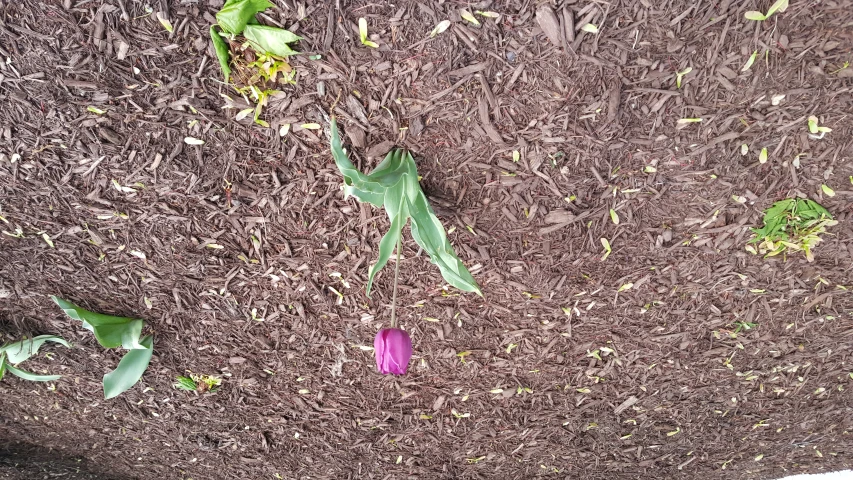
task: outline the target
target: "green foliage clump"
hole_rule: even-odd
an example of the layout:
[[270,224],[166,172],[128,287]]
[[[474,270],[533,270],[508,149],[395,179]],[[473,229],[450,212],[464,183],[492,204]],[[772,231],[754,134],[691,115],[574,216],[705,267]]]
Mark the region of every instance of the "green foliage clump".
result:
[[391,223],[390,229],[380,241],[379,256],[376,263],[370,267],[367,288],[368,297],[374,277],[387,263],[395,247],[399,248],[402,229],[410,218],[412,236],[419,246],[430,256],[431,262],[438,266],[444,279],[451,285],[464,291],[474,292],[482,296],[479,286],[462,262],[456,255],[448,239],[444,228],[436,216],[420,186],[415,162],[410,153],[401,149],[392,150],[379,165],[368,175],[363,174],[350,162],[342,145],[335,117],[331,121],[331,150],[337,166],[344,177],[344,191],[346,196],[352,195],[361,201],[385,208]]
[[752,229],[754,236],[749,240],[746,250],[754,254],[760,254],[769,257],[775,256],[788,251],[803,251],[808,261],[813,261],[813,248],[822,241],[820,235],[826,232],[826,228],[838,224],[824,207],[812,200],[796,198],[783,200],[775,203],[765,211],[762,228]]
[[54,301],[72,319],[81,321],[84,328],[92,332],[102,347],[107,348],[116,348],[121,347],[128,351],[120,361],[116,369],[104,376],[103,381],[104,394],[106,399],[112,398],[126,391],[138,382],[147,368],[153,353],[153,337],[149,335],[140,339],[144,324],[144,320],[105,315],[85,310],[57,297],[53,296]]

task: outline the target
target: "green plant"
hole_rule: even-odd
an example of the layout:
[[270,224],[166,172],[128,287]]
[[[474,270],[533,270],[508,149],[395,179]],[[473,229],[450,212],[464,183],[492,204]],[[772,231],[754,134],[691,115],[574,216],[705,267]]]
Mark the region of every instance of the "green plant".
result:
[[61,375],[36,375],[16,367],[19,364],[27,360],[38,353],[41,346],[47,342],[55,342],[70,348],[69,343],[65,340],[58,336],[52,335],[41,335],[31,339],[27,339],[0,347],[0,379],[1,381],[6,371],[25,380],[46,382],[60,379]]
[[358,22],[360,42],[364,45],[373,48],[378,48],[378,44],[368,39],[367,22],[365,18],[359,18]]
[[682,71],[676,73],[676,82],[677,88],[681,88],[682,81],[683,77],[690,73],[692,71],[692,67],[688,67]]
[[[813,261],[813,248],[822,241],[820,235],[826,232],[826,228],[838,224],[824,207],[812,200],[796,198],[783,200],[775,203],[765,211],[762,229],[752,229],[754,234],[745,248],[751,253],[763,255],[767,258],[790,250],[795,251],[803,251],[808,261]],[[756,249],[752,244],[758,244]]]
[[255,116],[255,122],[266,127],[270,126],[265,122],[259,121],[260,109],[267,98],[256,92],[275,92],[271,87],[279,83],[295,83],[295,72],[285,58],[298,53],[290,48],[289,44],[299,41],[301,37],[284,29],[259,24],[255,15],[275,5],[266,0],[227,0],[222,8],[216,15],[217,24],[210,27],[210,33],[216,54],[226,83],[230,83],[232,72],[238,73],[239,85],[235,85],[235,89],[245,96],[251,93],[258,106]]
[[196,374],[188,371],[189,376],[178,376],[174,385],[175,388],[188,391],[197,391],[201,393],[208,391],[212,393],[216,391],[222,382],[221,378],[212,375]]
[[784,12],[787,8],[789,4],[789,0],[777,0],[768,10],[768,11],[765,15],[758,11],[749,11],[745,12],[744,17],[749,20],[758,21],[763,21],[769,19],[774,13],[779,12]]
[[106,399],[112,398],[126,391],[137,383],[147,368],[153,353],[153,337],[149,335],[139,339],[144,325],[144,320],[105,315],[85,310],[57,297],[51,296],[55,303],[72,319],[81,321],[84,328],[92,332],[101,346],[105,348],[116,348],[121,347],[129,351],[120,361],[116,369],[104,376],[103,381],[104,394]]
[[370,267],[367,290],[369,296],[374,276],[385,266],[396,246],[399,268],[401,230],[410,218],[412,236],[419,246],[430,256],[431,262],[438,266],[444,279],[450,284],[463,291],[474,292],[482,296],[479,286],[454,251],[441,224],[420,187],[416,166],[410,153],[401,149],[392,150],[379,165],[368,175],[363,174],[350,162],[342,145],[335,117],[331,118],[331,150],[337,166],[344,177],[344,191],[346,196],[352,195],[361,201],[385,208],[391,223],[390,229],[380,241],[379,256],[376,263]]
[[831,132],[832,130],[831,128],[823,126],[819,126],[819,119],[815,116],[809,116],[807,120],[808,128],[812,138],[821,139],[826,135],[824,134]]

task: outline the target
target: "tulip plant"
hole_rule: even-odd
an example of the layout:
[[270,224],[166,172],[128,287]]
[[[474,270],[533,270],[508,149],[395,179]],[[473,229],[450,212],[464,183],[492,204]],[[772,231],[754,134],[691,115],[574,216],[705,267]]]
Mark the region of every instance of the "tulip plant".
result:
[[405,374],[412,352],[411,340],[407,332],[397,327],[396,314],[396,298],[400,259],[401,241],[401,231],[410,218],[412,236],[418,245],[430,256],[431,262],[438,266],[444,279],[454,287],[483,296],[479,286],[452,248],[442,225],[436,216],[420,186],[416,166],[411,153],[401,149],[392,150],[378,166],[368,175],[363,174],[349,160],[341,142],[336,120],[333,116],[331,122],[331,149],[336,165],[344,177],[344,196],[355,196],[359,201],[386,208],[391,224],[390,229],[380,241],[378,261],[370,267],[366,290],[369,297],[375,275],[387,264],[392,252],[396,249],[397,260],[395,269],[390,328],[380,330],[375,339],[374,344],[378,370],[383,374]]

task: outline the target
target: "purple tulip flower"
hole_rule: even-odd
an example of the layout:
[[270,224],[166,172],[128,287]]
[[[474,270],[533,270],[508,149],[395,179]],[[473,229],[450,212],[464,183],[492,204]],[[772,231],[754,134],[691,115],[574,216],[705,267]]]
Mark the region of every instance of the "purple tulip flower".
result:
[[376,361],[378,370],[382,374],[387,374],[402,375],[406,373],[409,361],[412,355],[412,343],[409,334],[404,330],[397,328],[387,328],[379,331],[376,336],[374,342]]

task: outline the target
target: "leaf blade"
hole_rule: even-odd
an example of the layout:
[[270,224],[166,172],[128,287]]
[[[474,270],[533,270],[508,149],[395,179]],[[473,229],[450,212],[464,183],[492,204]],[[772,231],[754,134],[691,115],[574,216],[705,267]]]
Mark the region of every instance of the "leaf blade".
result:
[[42,345],[48,341],[58,343],[66,347],[70,348],[70,344],[61,337],[54,335],[43,335],[13,343],[0,348],[0,351],[5,352],[9,363],[14,364],[18,364],[23,362],[37,354]]
[[22,379],[30,381],[36,381],[41,382],[54,381],[60,379],[62,375],[41,375],[33,374],[29,372],[19,369],[11,365],[6,364],[6,370],[10,373]]
[[216,30],[214,25],[211,25],[210,29],[210,33],[215,52],[221,68],[224,77],[225,83],[229,83],[231,71],[230,64],[230,49],[220,34]]
[[266,0],[238,0],[226,2],[225,4],[216,15],[217,22],[224,31],[234,34],[238,34],[242,33],[248,23],[254,20],[255,14],[274,6],[273,4]]
[[259,50],[264,53],[269,53],[283,57],[289,56],[298,53],[291,49],[287,44],[302,40],[300,37],[286,30],[280,28],[261,25],[246,25],[243,35],[251,44],[255,50]]
[[142,348],[138,342],[144,322],[142,320],[125,317],[111,316],[85,310],[55,296],[51,296],[55,303],[71,318],[82,322],[85,329],[92,331],[101,346],[108,348],[116,348],[120,346],[126,349]]
[[105,375],[103,379],[103,386],[105,399],[110,399],[115,397],[128,390],[140,380],[144,372],[148,366],[153,353],[153,337],[149,335],[144,338],[139,342],[142,348],[130,350],[121,360],[115,370]]

